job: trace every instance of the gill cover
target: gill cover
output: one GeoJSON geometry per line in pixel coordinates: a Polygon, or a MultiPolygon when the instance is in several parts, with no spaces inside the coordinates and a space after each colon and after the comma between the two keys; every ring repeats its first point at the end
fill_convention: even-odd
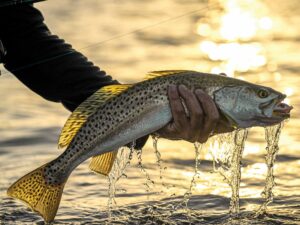
{"type": "Polygon", "coordinates": [[[217,105],[223,114],[228,120],[233,127],[238,128],[246,128],[254,125],[254,121],[250,120],[257,114],[258,104],[256,104],[254,99],[252,100],[250,99],[253,92],[251,92],[247,86],[226,86],[219,89],[214,92],[214,100],[217,105]]]}

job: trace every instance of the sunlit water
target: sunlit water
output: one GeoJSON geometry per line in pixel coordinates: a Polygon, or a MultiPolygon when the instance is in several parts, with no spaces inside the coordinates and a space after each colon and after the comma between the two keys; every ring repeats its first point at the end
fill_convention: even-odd
{"type": "MultiPolygon", "coordinates": [[[[123,83],[142,80],[146,71],[165,69],[189,69],[215,73],[224,72],[231,76],[272,87],[287,94],[287,102],[294,106],[292,117],[282,130],[279,145],[280,149],[273,168],[268,169],[265,162],[266,144],[263,128],[250,128],[243,152],[239,196],[240,211],[238,217],[232,217],[229,213],[232,189],[221,173],[214,170],[212,152],[227,153],[220,143],[212,140],[201,147],[195,157],[195,145],[185,142],[159,139],[157,145],[158,151],[154,150],[151,137],[142,152],[119,151],[124,156],[109,179],[89,172],[87,162],[78,167],[66,185],[55,224],[89,224],[93,223],[140,224],[300,224],[300,187],[299,114],[298,109],[300,99],[297,92],[299,81],[299,41],[300,3],[295,0],[280,1],[274,0],[259,1],[255,0],[236,1],[232,0],[221,1],[175,0],[156,1],[90,0],[51,0],[36,5],[44,12],[47,23],[53,32],[64,38],[96,64],[123,83]],[[265,200],[261,195],[265,187],[266,176],[272,169],[276,184],[270,196],[274,201],[268,204],[267,213],[261,216],[254,215],[265,200]],[[126,160],[131,157],[130,165],[126,160]]],[[[6,197],[6,189],[21,176],[56,157],[60,152],[56,146],[60,130],[69,114],[61,105],[45,101],[24,87],[11,75],[7,73],[0,77],[0,170],[0,216],[2,224],[23,224],[42,223],[42,219],[18,202],[6,197]]]]}

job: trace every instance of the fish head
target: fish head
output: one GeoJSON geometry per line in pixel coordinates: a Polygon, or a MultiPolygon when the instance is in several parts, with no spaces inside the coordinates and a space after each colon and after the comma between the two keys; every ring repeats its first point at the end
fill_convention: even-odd
{"type": "Polygon", "coordinates": [[[236,86],[232,85],[221,87],[213,93],[214,99],[218,107],[230,124],[230,126],[237,128],[246,128],[256,126],[262,126],[262,127],[274,125],[279,123],[283,121],[284,119],[289,118],[292,107],[282,102],[285,98],[287,96],[271,88],[253,84],[249,83],[244,83],[246,84],[236,86]]]}

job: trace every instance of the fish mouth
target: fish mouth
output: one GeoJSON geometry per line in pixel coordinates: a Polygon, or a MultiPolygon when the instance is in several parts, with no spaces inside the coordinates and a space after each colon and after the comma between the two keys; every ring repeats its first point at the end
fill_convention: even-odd
{"type": "Polygon", "coordinates": [[[262,109],[267,109],[272,108],[272,115],[270,116],[260,117],[260,116],[256,118],[258,120],[263,123],[270,125],[274,125],[281,122],[286,119],[290,117],[290,111],[294,108],[283,102],[286,97],[287,96],[283,94],[267,103],[262,104],[260,107],[262,109]]]}
{"type": "Polygon", "coordinates": [[[283,102],[286,97],[286,95],[283,95],[279,98],[278,98],[273,109],[273,113],[272,116],[276,117],[285,118],[289,118],[290,116],[290,111],[294,108],[283,102]]]}
{"type": "Polygon", "coordinates": [[[289,118],[290,116],[290,112],[293,108],[293,107],[288,105],[288,104],[281,102],[279,102],[279,103],[275,105],[273,112],[273,116],[283,118],[289,118]]]}

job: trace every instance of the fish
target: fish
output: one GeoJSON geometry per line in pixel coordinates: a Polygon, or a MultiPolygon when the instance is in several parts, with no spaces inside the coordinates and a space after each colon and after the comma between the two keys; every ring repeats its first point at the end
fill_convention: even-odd
{"type": "Polygon", "coordinates": [[[58,209],[65,184],[73,170],[84,161],[92,157],[90,168],[94,171],[107,175],[115,160],[118,148],[142,137],[153,133],[168,124],[172,119],[172,115],[167,92],[169,86],[184,84],[189,90],[201,89],[213,99],[225,122],[236,129],[257,126],[270,126],[281,122],[285,119],[289,118],[292,107],[284,103],[285,95],[271,88],[224,76],[185,70],[168,70],[149,72],[145,80],[132,84],[121,84],[105,86],[97,91],[80,105],[70,116],[63,127],[59,140],[58,148],[65,148],[64,152],[55,159],[49,162],[24,176],[9,187],[7,192],[8,196],[18,199],[24,202],[34,211],[41,215],[46,222],[50,222],[54,220],[58,209]]]}

